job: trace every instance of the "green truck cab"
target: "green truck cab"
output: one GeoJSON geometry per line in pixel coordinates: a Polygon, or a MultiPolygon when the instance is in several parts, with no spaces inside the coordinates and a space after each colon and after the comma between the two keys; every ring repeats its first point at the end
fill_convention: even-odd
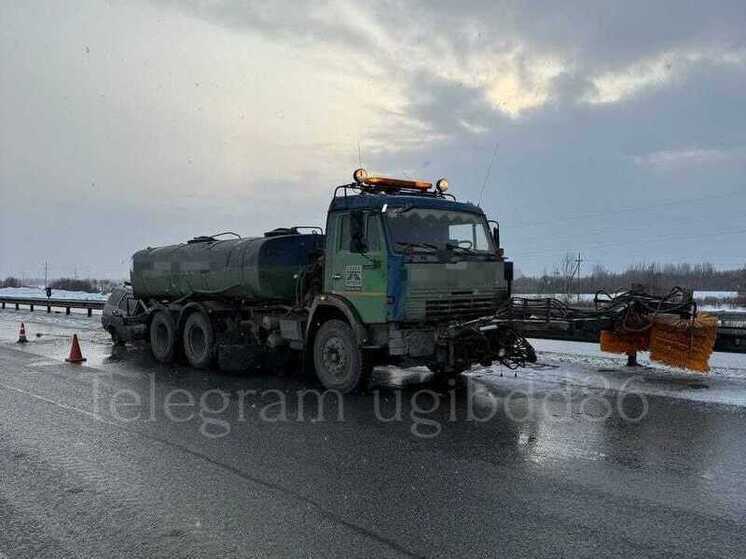
{"type": "Polygon", "coordinates": [[[194,367],[248,368],[279,365],[278,357],[298,353],[326,388],[348,392],[364,387],[374,365],[427,366],[439,377],[452,378],[476,364],[489,365],[495,360],[513,364],[536,359],[529,343],[493,317],[511,299],[512,263],[504,259],[497,225],[492,229],[480,207],[458,201],[447,192],[447,182],[441,179],[434,189],[430,183],[369,176],[358,169],[354,182],[336,187],[327,213],[326,232],[290,228],[271,231],[262,238],[221,240],[218,236],[198,237],[185,244],[141,250],[133,256],[132,286],[141,314],[127,317],[128,324],[139,324],[157,360],[170,361],[181,351],[194,367]]]}

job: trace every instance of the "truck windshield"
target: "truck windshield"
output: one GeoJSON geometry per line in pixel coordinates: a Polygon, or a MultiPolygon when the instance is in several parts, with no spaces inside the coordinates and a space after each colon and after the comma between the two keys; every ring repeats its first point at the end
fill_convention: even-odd
{"type": "Polygon", "coordinates": [[[405,207],[401,208],[393,208],[384,214],[394,250],[400,252],[433,252],[445,250],[466,254],[475,253],[493,253],[495,251],[484,217],[474,213],[446,210],[405,207]]]}

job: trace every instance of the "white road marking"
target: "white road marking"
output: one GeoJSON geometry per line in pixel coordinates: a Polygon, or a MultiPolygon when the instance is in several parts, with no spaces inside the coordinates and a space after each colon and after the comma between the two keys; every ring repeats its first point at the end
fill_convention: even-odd
{"type": "Polygon", "coordinates": [[[116,424],[105,420],[96,414],[92,412],[73,406],[71,406],[52,400],[31,392],[12,386],[0,382],[0,387],[26,395],[34,399],[48,403],[63,409],[83,414],[92,418],[97,421],[114,425],[116,424]]]}
{"type": "Polygon", "coordinates": [[[61,361],[56,361],[48,359],[46,360],[41,360],[28,362],[26,365],[28,367],[41,367],[46,366],[59,365],[61,361]]]}

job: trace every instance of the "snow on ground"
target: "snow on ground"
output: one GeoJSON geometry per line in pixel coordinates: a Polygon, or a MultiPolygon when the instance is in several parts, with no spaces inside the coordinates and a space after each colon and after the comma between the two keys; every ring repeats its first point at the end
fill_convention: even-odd
{"type": "MultiPolygon", "coordinates": [[[[732,300],[738,297],[738,292],[732,291],[694,291],[695,300],[701,302],[698,306],[699,310],[705,312],[746,312],[746,306],[733,304],[732,300]]],[[[571,305],[579,302],[586,303],[593,303],[596,293],[591,293],[573,294],[569,295],[562,293],[533,293],[529,294],[515,293],[515,297],[532,298],[552,298],[564,301],[571,305]]],[[[600,296],[600,300],[605,300],[606,296],[600,296]]]]}
{"type": "Polygon", "coordinates": [[[733,299],[739,296],[737,291],[694,291],[694,295],[695,299],[701,300],[706,299],[733,299]]]}
{"type": "MultiPolygon", "coordinates": [[[[539,362],[518,372],[519,379],[533,390],[550,388],[608,391],[640,394],[746,407],[746,354],[715,352],[709,361],[712,369],[708,375],[674,368],[650,361],[647,353],[639,353],[640,368],[626,368],[626,356],[601,352],[597,344],[553,340],[531,339],[532,343],[538,352],[539,362]]],[[[494,368],[489,373],[494,376],[494,368]]]]}
{"type": "MultiPolygon", "coordinates": [[[[81,292],[82,291],[70,291],[53,289],[51,298],[56,299],[91,300],[98,301],[104,301],[108,298],[109,294],[81,292]]],[[[23,298],[46,298],[47,296],[43,288],[28,287],[12,288],[0,288],[0,296],[23,298]]]]}
{"type": "Polygon", "coordinates": [[[746,306],[733,305],[725,303],[718,304],[706,304],[698,305],[698,310],[702,312],[737,312],[746,313],[746,306]]]}
{"type": "MultiPolygon", "coordinates": [[[[598,344],[592,343],[539,339],[530,339],[531,343],[538,351],[551,355],[559,355],[572,354],[585,362],[597,363],[601,366],[626,364],[626,356],[621,356],[617,354],[602,352],[598,344]]],[[[724,375],[731,376],[735,375],[746,380],[746,354],[715,352],[710,360],[712,370],[709,376],[715,376],[724,375]]],[[[669,368],[661,364],[650,360],[648,353],[642,352],[639,356],[638,360],[641,365],[655,368],[673,375],[682,375],[695,376],[701,378],[703,375],[673,368],[669,368]]]]}
{"type": "MultiPolygon", "coordinates": [[[[737,298],[739,294],[737,291],[694,291],[694,297],[696,300],[715,299],[719,299],[724,300],[737,298]]],[[[531,293],[527,294],[521,293],[515,293],[516,296],[530,298],[552,298],[563,299],[569,297],[564,293],[531,293]]],[[[569,294],[570,299],[575,300],[579,298],[583,301],[593,301],[596,293],[582,293],[580,294],[569,294]]]]}
{"type": "Polygon", "coordinates": [[[566,300],[571,303],[580,301],[583,302],[593,302],[596,295],[595,293],[572,294],[568,295],[564,293],[531,293],[527,294],[521,293],[514,293],[514,296],[525,298],[551,298],[558,299],[562,301],[566,300]]]}

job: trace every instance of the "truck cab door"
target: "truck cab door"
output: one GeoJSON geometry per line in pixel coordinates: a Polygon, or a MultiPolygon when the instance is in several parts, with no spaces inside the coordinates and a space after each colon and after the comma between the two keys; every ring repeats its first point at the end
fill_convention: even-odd
{"type": "Polygon", "coordinates": [[[363,321],[367,323],[381,323],[386,321],[386,305],[387,299],[386,280],[387,276],[385,243],[380,214],[373,211],[351,211],[337,213],[331,221],[327,233],[327,261],[325,283],[325,291],[344,297],[354,306],[363,321]]]}

